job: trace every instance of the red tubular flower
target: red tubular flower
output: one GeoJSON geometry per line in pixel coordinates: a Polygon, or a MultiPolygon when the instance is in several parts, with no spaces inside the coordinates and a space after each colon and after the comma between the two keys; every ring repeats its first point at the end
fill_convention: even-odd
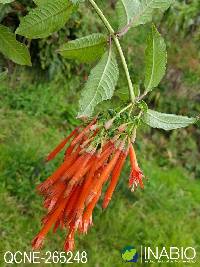
{"type": "Polygon", "coordinates": [[[109,186],[105,194],[102,206],[104,209],[107,208],[108,205],[111,199],[116,186],[122,169],[127,156],[127,150],[126,152],[122,151],[118,160],[114,168],[111,179],[109,186]]]}
{"type": "Polygon", "coordinates": [[[72,132],[72,133],[59,144],[51,153],[47,156],[46,161],[49,161],[55,158],[56,155],[64,148],[67,143],[71,138],[72,137],[77,133],[78,128],[77,128],[73,131],[72,132]]]}
{"type": "Polygon", "coordinates": [[[60,227],[66,229],[67,233],[66,239],[64,245],[66,251],[74,249],[75,245],[74,239],[77,231],[81,234],[86,233],[92,224],[92,214],[95,207],[101,196],[103,187],[107,182],[109,183],[102,205],[104,209],[108,206],[118,182],[122,170],[129,151],[132,168],[129,181],[130,187],[136,188],[139,184],[143,189],[142,173],[138,166],[135,153],[132,145],[127,137],[121,132],[114,133],[110,138],[106,137],[102,138],[102,133],[105,129],[101,132],[102,128],[98,124],[97,118],[95,118],[85,127],[78,127],[51,152],[48,156],[47,161],[51,160],[69,143],[68,147],[65,150],[64,161],[48,178],[37,187],[38,191],[44,198],[44,206],[47,210],[47,214],[42,220],[42,229],[32,241],[32,247],[39,250],[43,244],[44,238],[52,227],[54,232],[60,227]]]}
{"type": "Polygon", "coordinates": [[[88,202],[92,201],[93,198],[97,195],[100,190],[100,189],[107,180],[109,177],[118,159],[121,152],[119,149],[118,149],[111,160],[102,172],[100,176],[97,181],[94,181],[94,184],[92,189],[88,198],[88,202]]]}
{"type": "Polygon", "coordinates": [[[32,245],[34,249],[37,249],[41,248],[44,239],[46,235],[49,231],[53,224],[56,223],[57,220],[60,214],[64,208],[67,201],[67,199],[63,199],[62,203],[58,206],[52,214],[51,213],[49,217],[46,221],[42,229],[37,236],[36,236],[32,242],[32,245]]]}
{"type": "Polygon", "coordinates": [[[87,233],[89,226],[93,225],[92,224],[92,213],[101,195],[101,188],[99,191],[89,204],[88,204],[84,213],[83,216],[82,221],[82,225],[81,223],[79,230],[80,228],[80,232],[85,233],[87,233]]]}
{"type": "Polygon", "coordinates": [[[142,180],[143,176],[143,174],[138,165],[138,164],[135,152],[132,144],[130,144],[129,152],[130,156],[131,168],[132,166],[131,173],[129,179],[129,187],[132,187],[132,191],[133,191],[140,185],[141,188],[144,189],[144,185],[142,180]]]}

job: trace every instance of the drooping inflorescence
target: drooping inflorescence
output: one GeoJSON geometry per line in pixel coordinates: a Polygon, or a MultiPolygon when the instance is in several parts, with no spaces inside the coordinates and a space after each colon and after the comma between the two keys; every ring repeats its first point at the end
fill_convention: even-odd
{"type": "Polygon", "coordinates": [[[127,130],[129,128],[124,124],[118,125],[117,128],[112,129],[112,123],[102,124],[98,118],[94,118],[93,120],[82,126],[78,127],[53,150],[48,156],[46,160],[50,162],[61,150],[65,148],[64,160],[57,170],[49,177],[37,187],[38,191],[44,198],[44,206],[47,210],[47,214],[42,220],[42,228],[32,242],[33,249],[41,249],[45,237],[52,227],[54,232],[60,227],[66,229],[67,235],[64,246],[66,251],[74,250],[74,238],[76,232],[83,234],[87,232],[92,223],[92,217],[93,211],[102,194],[102,190],[103,186],[107,186],[103,199],[102,206],[104,210],[108,206],[119,179],[123,167],[128,154],[130,155],[131,169],[129,184],[133,192],[139,185],[143,190],[143,175],[138,165],[132,142],[127,130]]]}

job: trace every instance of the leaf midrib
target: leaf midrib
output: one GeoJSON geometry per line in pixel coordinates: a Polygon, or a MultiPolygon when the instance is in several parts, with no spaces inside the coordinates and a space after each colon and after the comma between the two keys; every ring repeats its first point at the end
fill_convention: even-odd
{"type": "Polygon", "coordinates": [[[129,22],[129,18],[128,14],[125,3],[124,4],[124,0],[121,1],[121,2],[124,7],[126,15],[126,21],[127,25],[129,22]]]}
{"type": "Polygon", "coordinates": [[[112,53],[111,48],[110,48],[106,64],[100,80],[98,84],[97,88],[93,97],[89,103],[86,109],[86,111],[88,107],[92,105],[91,104],[94,100],[96,96],[101,83],[104,75],[105,75],[105,70],[107,69],[108,65],[109,61],[110,63],[111,53],[112,53]]]}
{"type": "MultiPolygon", "coordinates": [[[[152,35],[152,42],[153,54],[152,58],[153,57],[152,69],[151,72],[150,81],[149,82],[146,90],[148,91],[152,88],[150,86],[153,80],[154,71],[155,67],[155,50],[154,52],[155,48],[155,38],[153,34],[152,35]]],[[[152,30],[153,32],[153,29],[152,30]]]]}
{"type": "Polygon", "coordinates": [[[89,48],[87,49],[98,46],[104,43],[104,41],[94,44],[90,45],[92,46],[87,46],[77,47],[66,49],[59,50],[59,52],[71,51],[85,49],[89,48]]]}

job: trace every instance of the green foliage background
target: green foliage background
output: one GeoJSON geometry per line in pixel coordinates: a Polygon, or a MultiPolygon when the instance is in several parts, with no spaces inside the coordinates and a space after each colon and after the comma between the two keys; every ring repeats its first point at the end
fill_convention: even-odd
{"type": "MultiPolygon", "coordinates": [[[[98,18],[87,8],[83,6],[78,13],[74,14],[65,28],[46,39],[33,41],[29,44],[34,64],[33,69],[16,66],[2,57],[0,60],[1,68],[8,67],[9,77],[5,81],[0,83],[0,236],[0,259],[6,250],[17,251],[30,251],[30,241],[40,228],[40,219],[43,213],[42,200],[36,193],[35,186],[52,172],[59,162],[59,159],[48,165],[44,165],[43,160],[46,154],[78,123],[75,118],[77,111],[77,106],[83,82],[87,77],[90,66],[63,59],[55,51],[62,42],[103,30],[98,18]]],[[[128,163],[124,171],[112,201],[107,210],[102,212],[100,204],[95,211],[94,226],[87,236],[77,237],[77,250],[86,250],[88,254],[88,266],[102,267],[123,266],[119,250],[128,245],[143,246],[193,246],[200,254],[200,163],[200,150],[199,127],[191,127],[167,133],[147,128],[139,133],[136,146],[139,161],[147,178],[144,192],[138,190],[135,194],[130,193],[127,185],[129,168],[128,163]]],[[[192,1],[177,1],[169,11],[163,16],[156,14],[154,20],[167,41],[169,62],[166,77],[159,87],[151,95],[149,101],[150,106],[164,112],[196,116],[200,111],[200,97],[199,86],[200,82],[199,47],[198,37],[199,33],[199,0],[192,1]]],[[[141,59],[144,54],[144,44],[150,25],[131,30],[123,40],[123,46],[127,55],[130,72],[134,74],[132,78],[135,82],[139,79],[144,63],[141,59]]],[[[46,241],[43,251],[61,251],[64,237],[64,233],[60,231],[55,235],[49,234],[46,241]]],[[[121,78],[112,105],[119,105],[121,98],[126,99],[128,90],[126,80],[121,78]]],[[[16,28],[21,10],[17,14],[6,10],[6,16],[3,20],[4,24],[16,28]]],[[[113,1],[97,1],[107,12],[107,16],[111,17],[113,1]]],[[[112,103],[104,102],[100,108],[106,108],[112,103]]],[[[22,4],[28,1],[17,1],[22,4]]],[[[115,17],[112,22],[116,26],[115,17]]],[[[0,266],[7,266],[2,262],[0,266]]],[[[180,264],[172,266],[186,266],[180,264]]],[[[161,264],[155,266],[166,266],[161,264]]]]}

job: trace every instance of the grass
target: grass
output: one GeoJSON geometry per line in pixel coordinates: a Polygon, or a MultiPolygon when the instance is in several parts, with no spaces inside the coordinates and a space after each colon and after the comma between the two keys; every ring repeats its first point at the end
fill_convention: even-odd
{"type": "MultiPolygon", "coordinates": [[[[59,91],[56,84],[42,84],[28,86],[25,91],[22,85],[15,91],[7,88],[6,84],[0,87],[2,97],[0,101],[2,107],[0,111],[0,126],[1,130],[0,139],[0,181],[1,185],[0,198],[0,233],[1,241],[0,245],[1,257],[5,251],[31,251],[31,240],[40,228],[40,220],[44,213],[42,206],[42,199],[36,194],[35,187],[39,182],[47,177],[58,164],[59,159],[48,165],[44,165],[43,158],[77,122],[73,118],[75,108],[69,103],[73,93],[68,86],[59,91]]],[[[132,195],[127,187],[128,173],[128,165],[125,169],[112,201],[107,210],[102,212],[100,204],[95,211],[94,226],[87,236],[77,237],[77,250],[84,250],[88,252],[88,266],[103,267],[124,266],[119,252],[124,246],[133,245],[139,248],[140,245],[151,246],[175,246],[182,247],[194,246],[199,252],[200,236],[200,185],[198,179],[193,179],[191,175],[181,166],[180,162],[171,168],[169,162],[162,164],[157,160],[144,156],[145,151],[141,151],[144,147],[150,150],[157,148],[148,146],[139,142],[138,146],[140,162],[147,178],[144,191],[139,190],[132,195]]],[[[48,234],[43,251],[61,251],[64,239],[64,233],[60,231],[55,235],[48,234]]],[[[165,158],[161,151],[159,157],[165,158]]],[[[180,264],[172,266],[186,266],[180,264]]],[[[31,266],[22,264],[19,266],[31,266]]]]}

